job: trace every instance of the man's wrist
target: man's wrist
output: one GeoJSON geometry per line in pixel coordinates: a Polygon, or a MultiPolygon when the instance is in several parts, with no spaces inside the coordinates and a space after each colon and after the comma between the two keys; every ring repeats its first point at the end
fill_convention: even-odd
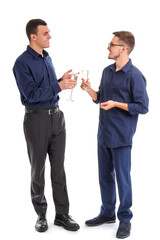
{"type": "Polygon", "coordinates": [[[91,92],[91,88],[86,87],[85,90],[88,94],[89,93],[91,92]]]}
{"type": "Polygon", "coordinates": [[[114,107],[118,107],[118,102],[117,101],[113,101],[114,103],[114,107]]]}
{"type": "Polygon", "coordinates": [[[128,111],[128,104],[126,103],[116,102],[115,100],[114,104],[114,108],[115,107],[122,109],[126,111],[128,111]]]}

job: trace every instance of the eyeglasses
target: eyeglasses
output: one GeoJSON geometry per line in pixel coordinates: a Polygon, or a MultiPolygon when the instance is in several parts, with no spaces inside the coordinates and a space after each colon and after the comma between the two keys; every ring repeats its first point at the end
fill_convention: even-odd
{"type": "Polygon", "coordinates": [[[110,48],[112,46],[123,46],[125,45],[111,43],[108,43],[108,48],[110,48]]]}

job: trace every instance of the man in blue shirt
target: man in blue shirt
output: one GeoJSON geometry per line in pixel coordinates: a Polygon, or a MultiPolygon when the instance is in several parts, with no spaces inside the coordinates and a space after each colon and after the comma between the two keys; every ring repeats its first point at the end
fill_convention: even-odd
{"type": "Polygon", "coordinates": [[[18,57],[14,65],[13,70],[20,93],[22,103],[25,107],[24,127],[24,131],[27,144],[28,153],[31,166],[31,196],[33,205],[38,217],[35,227],[36,231],[43,232],[48,229],[48,224],[46,219],[47,203],[44,193],[45,179],[44,180],[46,154],[48,153],[51,167],[51,179],[56,215],[54,222],[55,225],[61,226],[70,231],[75,231],[79,229],[79,225],[68,215],[69,209],[69,203],[66,184],[66,180],[64,166],[65,140],[65,124],[63,112],[59,109],[58,104],[59,98],[58,93],[65,89],[71,89],[75,87],[77,81],[71,79],[71,69],[63,75],[61,79],[57,80],[52,61],[48,54],[44,49],[50,47],[50,32],[46,22],[40,19],[34,19],[27,22],[26,31],[30,43],[25,52],[18,57]]]}
{"type": "Polygon", "coordinates": [[[120,203],[117,216],[120,222],[118,230],[116,234],[117,238],[124,238],[130,236],[132,213],[130,209],[132,205],[132,193],[130,172],[131,166],[131,157],[132,139],[136,129],[139,114],[144,114],[148,112],[148,102],[149,102],[146,90],[146,81],[142,73],[134,66],[129,58],[129,55],[133,49],[135,44],[134,36],[130,32],[122,31],[118,32],[113,32],[114,36],[108,47],[109,53],[108,58],[115,60],[115,63],[105,68],[103,72],[98,93],[91,88],[89,80],[82,82],[81,88],[86,90],[95,103],[100,103],[100,110],[98,136],[98,149],[99,171],[99,179],[101,192],[102,204],[100,214],[96,218],[86,221],[86,225],[91,226],[96,226],[105,223],[111,223],[115,222],[116,189],[115,186],[115,174],[117,180],[120,203]]]}

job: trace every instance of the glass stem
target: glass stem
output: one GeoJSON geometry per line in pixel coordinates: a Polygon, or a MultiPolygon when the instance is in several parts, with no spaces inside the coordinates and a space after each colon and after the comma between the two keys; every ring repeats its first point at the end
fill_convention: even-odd
{"type": "Polygon", "coordinates": [[[72,98],[73,89],[71,89],[70,100],[73,101],[72,98]]]}

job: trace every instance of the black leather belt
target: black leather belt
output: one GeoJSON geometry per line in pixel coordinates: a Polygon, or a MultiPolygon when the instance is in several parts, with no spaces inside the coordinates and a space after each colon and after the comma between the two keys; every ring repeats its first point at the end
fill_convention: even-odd
{"type": "Polygon", "coordinates": [[[31,109],[25,108],[25,113],[34,113],[47,114],[51,115],[57,113],[59,111],[59,107],[55,107],[57,108],[43,109],[31,109]]]}

